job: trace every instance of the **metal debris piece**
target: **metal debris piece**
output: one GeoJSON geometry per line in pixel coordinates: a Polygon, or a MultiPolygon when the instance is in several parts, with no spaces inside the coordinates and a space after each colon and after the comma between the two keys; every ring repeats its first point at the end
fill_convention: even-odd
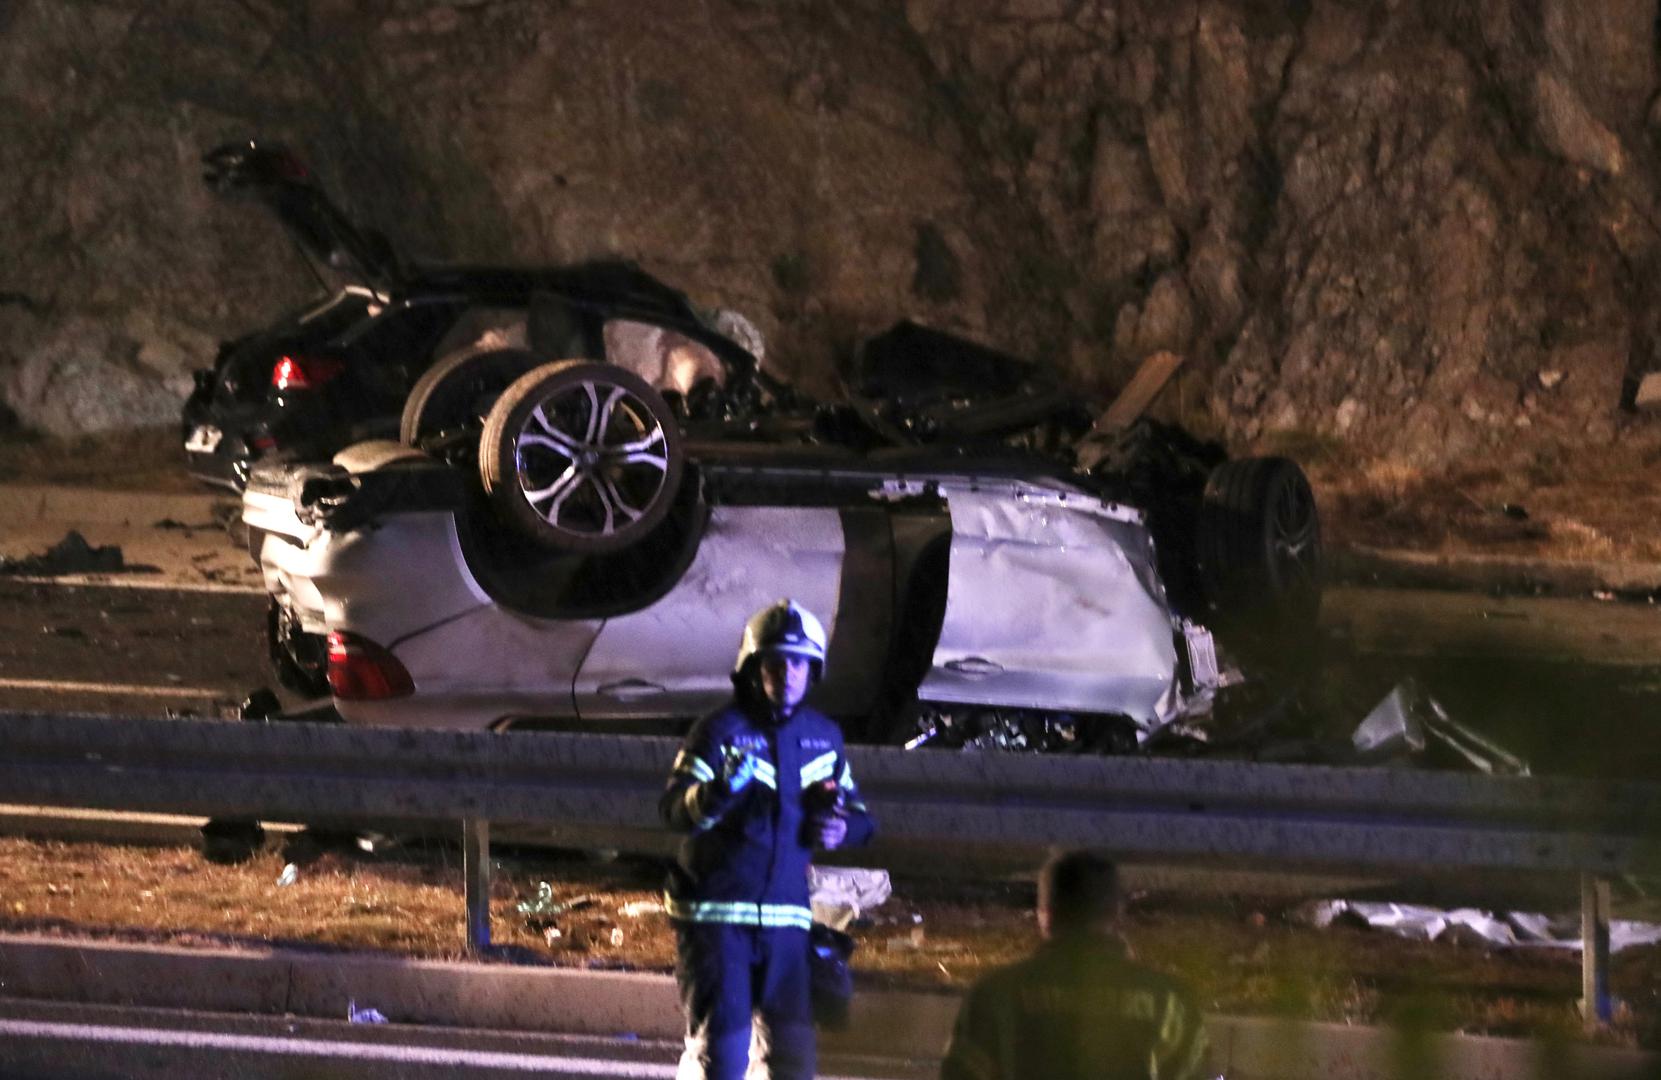
{"type": "Polygon", "coordinates": [[[1425,745],[1425,731],[1413,711],[1410,683],[1397,684],[1363,720],[1352,734],[1352,743],[1359,754],[1368,758],[1381,758],[1423,752],[1425,745]]]}
{"type": "Polygon", "coordinates": [[[598,903],[600,898],[591,894],[583,894],[565,901],[556,901],[553,896],[552,885],[546,881],[540,881],[535,899],[519,903],[515,908],[520,914],[535,918],[553,918],[566,913],[588,907],[598,903]]]}
{"type": "Polygon", "coordinates": [[[1411,677],[1397,684],[1390,692],[1363,720],[1352,735],[1352,743],[1359,757],[1373,759],[1418,755],[1434,749],[1461,764],[1490,775],[1530,776],[1528,764],[1470,726],[1453,719],[1438,701],[1428,693],[1411,677]]]}
{"type": "Polygon", "coordinates": [[[632,901],[621,905],[618,909],[618,914],[631,918],[638,918],[645,915],[662,913],[666,911],[664,902],[655,900],[648,900],[644,901],[632,901]]]}

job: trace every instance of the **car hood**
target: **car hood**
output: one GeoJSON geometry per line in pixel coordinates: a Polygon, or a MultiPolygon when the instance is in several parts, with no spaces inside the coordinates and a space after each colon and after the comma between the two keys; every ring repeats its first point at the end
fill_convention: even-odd
{"type": "Polygon", "coordinates": [[[399,286],[405,278],[400,259],[385,236],[373,230],[361,229],[346,216],[317,185],[308,166],[291,150],[280,144],[252,140],[221,145],[203,155],[203,180],[213,191],[231,197],[252,197],[266,206],[274,214],[307,256],[381,293],[399,286]]]}

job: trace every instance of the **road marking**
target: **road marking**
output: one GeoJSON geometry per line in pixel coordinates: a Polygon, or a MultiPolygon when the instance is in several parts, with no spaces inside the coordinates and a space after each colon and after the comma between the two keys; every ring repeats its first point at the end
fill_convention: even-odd
{"type": "Polygon", "coordinates": [[[421,1065],[495,1069],[528,1072],[580,1071],[580,1075],[674,1080],[676,1066],[643,1062],[620,1062],[570,1055],[547,1055],[420,1046],[341,1042],[312,1038],[285,1038],[137,1027],[108,1027],[67,1023],[0,1020],[0,1035],[117,1044],[301,1056],[317,1056],[361,1060],[398,1062],[421,1065]]]}
{"type": "Polygon", "coordinates": [[[36,679],[0,678],[0,689],[30,690],[63,693],[77,693],[201,699],[238,696],[233,692],[219,689],[177,686],[160,686],[36,679]]]}
{"type": "MultiPolygon", "coordinates": [[[[298,1056],[315,1056],[421,1065],[549,1073],[557,1072],[588,1076],[674,1080],[678,1066],[664,1063],[617,1061],[587,1056],[501,1052],[399,1044],[381,1044],[313,1038],[239,1035],[211,1032],[0,1019],[0,1035],[28,1038],[298,1056]]],[[[854,1077],[827,1076],[821,1080],[859,1080],[854,1077]]]]}
{"type": "Polygon", "coordinates": [[[102,574],[68,574],[64,575],[6,575],[0,580],[31,584],[63,586],[87,586],[182,592],[213,593],[248,595],[265,595],[266,590],[263,586],[241,585],[207,582],[181,582],[158,575],[133,576],[102,574]]]}

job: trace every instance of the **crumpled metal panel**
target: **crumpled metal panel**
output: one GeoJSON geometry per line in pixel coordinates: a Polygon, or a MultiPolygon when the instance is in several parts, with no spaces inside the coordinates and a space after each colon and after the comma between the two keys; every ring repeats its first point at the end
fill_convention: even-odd
{"type": "Polygon", "coordinates": [[[586,718],[696,715],[720,705],[732,695],[730,676],[744,624],[758,609],[789,595],[819,616],[832,638],[836,632],[844,543],[840,513],[832,508],[719,506],[714,507],[692,564],[670,592],[647,608],[608,619],[575,677],[577,711],[586,718]]]}
{"type": "Polygon", "coordinates": [[[1125,715],[1149,731],[1172,718],[1177,710],[1177,659],[1171,615],[1155,568],[1151,538],[1143,525],[1092,511],[1093,500],[1073,496],[1069,500],[1011,497],[1008,493],[945,489],[953,528],[946,614],[930,670],[918,693],[926,701],[1125,715]]]}

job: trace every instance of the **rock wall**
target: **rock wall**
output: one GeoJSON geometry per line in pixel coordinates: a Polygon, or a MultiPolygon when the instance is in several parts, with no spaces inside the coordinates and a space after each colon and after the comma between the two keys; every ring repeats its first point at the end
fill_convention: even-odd
{"type": "Polygon", "coordinates": [[[1315,432],[1428,464],[1547,440],[1606,443],[1645,422],[1622,408],[1638,375],[1661,365],[1651,284],[1658,250],[1656,0],[702,0],[546,0],[17,0],[0,8],[0,301],[0,392],[22,422],[58,431],[163,416],[220,338],[257,325],[318,289],[279,231],[250,207],[221,205],[196,180],[199,152],[223,140],[260,133],[301,147],[348,208],[418,257],[553,262],[601,254],[627,255],[706,302],[739,308],[760,323],[784,372],[824,390],[856,338],[909,314],[1061,367],[1097,391],[1112,388],[1152,349],[1174,348],[1190,361],[1162,408],[1244,443],[1275,431],[1315,432]]]}

